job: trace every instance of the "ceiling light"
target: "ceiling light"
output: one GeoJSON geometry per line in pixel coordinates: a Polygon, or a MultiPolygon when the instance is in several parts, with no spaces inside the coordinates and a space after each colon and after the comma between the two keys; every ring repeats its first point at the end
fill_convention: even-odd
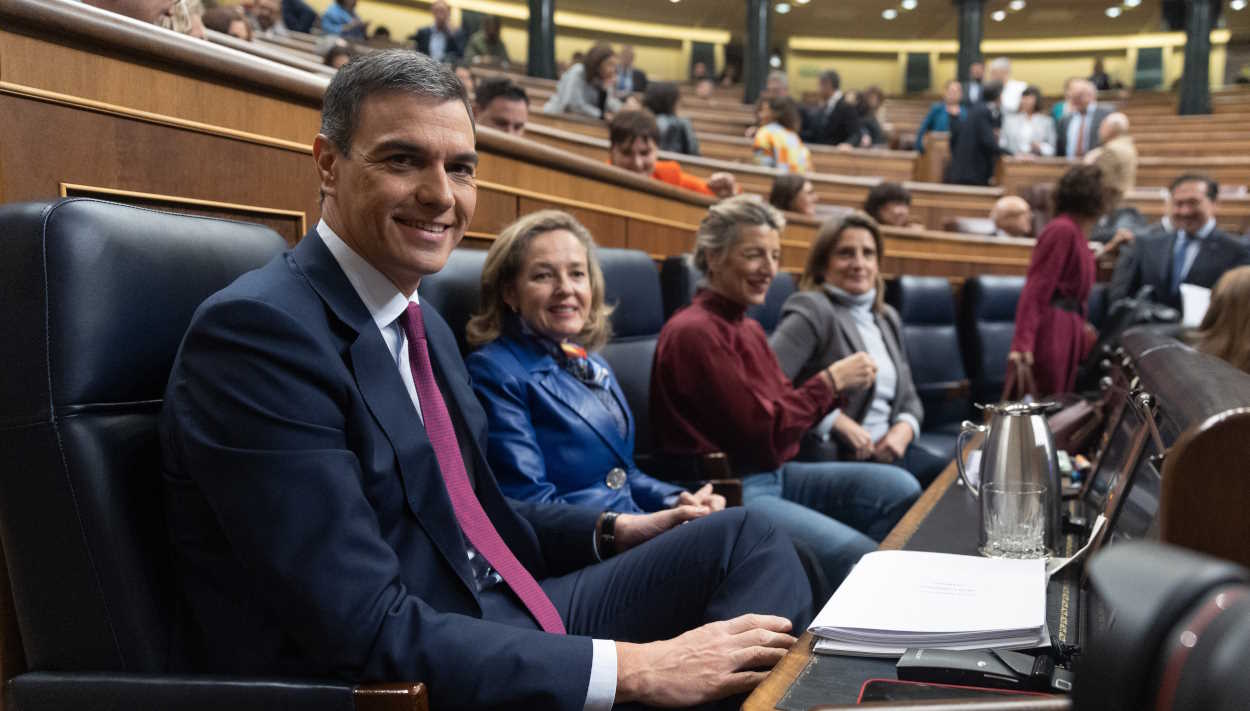
{"type": "Polygon", "coordinates": [[[993,12],[991,16],[992,19],[997,22],[1001,22],[1005,20],[1006,16],[1006,12],[1002,10],[998,10],[993,12]]]}
{"type": "Polygon", "coordinates": [[[895,19],[898,15],[898,11],[892,8],[883,11],[882,14],[883,19],[888,20],[886,21],[895,19]]]}
{"type": "Polygon", "coordinates": [[[901,5],[902,9],[909,11],[915,9],[917,6],[917,0],[902,0],[901,5]]]}
{"type": "Polygon", "coordinates": [[[781,2],[776,5],[775,9],[778,14],[786,14],[790,12],[791,8],[789,4],[785,2],[781,2]]]}
{"type": "Polygon", "coordinates": [[[1247,6],[1247,0],[1233,0],[1230,3],[1230,7],[1232,10],[1239,11],[1245,9],[1247,6]]]}
{"type": "Polygon", "coordinates": [[[1135,8],[1141,5],[1141,0],[1124,0],[1124,6],[1127,8],[1135,8]]]}
{"type": "MultiPolygon", "coordinates": [[[[1025,0],[1011,0],[1008,6],[1010,10],[1015,11],[1019,11],[1025,8],[1026,4],[1025,0]]],[[[1136,0],[1139,2],[1141,0],[1136,0]]]]}
{"type": "Polygon", "coordinates": [[[770,57],[769,64],[771,68],[778,69],[782,66],[782,61],[780,55],[774,55],[770,57]]]}
{"type": "Polygon", "coordinates": [[[1106,8],[1105,12],[1106,16],[1110,18],[1116,18],[1120,16],[1122,12],[1121,8],[1117,6],[1106,8]]]}
{"type": "Polygon", "coordinates": [[[800,5],[804,5],[808,4],[811,0],[795,0],[796,3],[800,5]]]}

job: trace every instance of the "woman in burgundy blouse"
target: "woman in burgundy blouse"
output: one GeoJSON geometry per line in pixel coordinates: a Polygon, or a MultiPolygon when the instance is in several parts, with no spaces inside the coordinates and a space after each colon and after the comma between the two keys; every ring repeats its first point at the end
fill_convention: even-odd
{"type": "Polygon", "coordinates": [[[706,277],[692,304],[673,315],[659,335],[651,386],[651,417],[660,451],[681,457],[723,451],[736,474],[742,475],[744,506],[768,511],[775,523],[816,554],[830,583],[837,585],[863,553],[871,551],[921,493],[918,483],[908,472],[891,465],[855,462],[793,463],[802,435],[837,404],[839,389],[863,388],[874,381],[876,368],[869,356],[861,352],[830,365],[796,389],[784,375],[760,324],[744,314],[750,305],[762,303],[779,266],[782,214],[753,196],[738,196],[714,205],[699,227],[693,261],[706,277]]]}
{"type": "Polygon", "coordinates": [[[1096,333],[1086,320],[1088,297],[1096,275],[1095,260],[1086,235],[1103,211],[1106,197],[1100,168],[1093,164],[1070,168],[1058,181],[1054,197],[1057,216],[1047,225],[1038,238],[1031,256],[1026,281],[1017,306],[1015,331],[1008,359],[1009,382],[1014,379],[1014,384],[1004,396],[1013,397],[1027,394],[1044,397],[1073,390],[1078,364],[1096,341],[1096,333]]]}

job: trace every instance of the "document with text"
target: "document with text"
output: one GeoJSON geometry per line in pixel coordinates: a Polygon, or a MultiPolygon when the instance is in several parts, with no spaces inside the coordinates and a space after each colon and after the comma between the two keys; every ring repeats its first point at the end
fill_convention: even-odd
{"type": "Polygon", "coordinates": [[[914,551],[878,551],[865,555],[816,617],[809,629],[817,637],[816,652],[869,656],[899,656],[910,646],[957,649],[1037,647],[1048,644],[1045,622],[1046,560],[1010,560],[914,551]]]}

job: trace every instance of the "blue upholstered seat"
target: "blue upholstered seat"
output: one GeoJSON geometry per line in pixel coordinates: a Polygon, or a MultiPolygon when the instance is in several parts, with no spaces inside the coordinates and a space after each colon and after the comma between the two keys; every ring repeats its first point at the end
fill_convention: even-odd
{"type": "Polygon", "coordinates": [[[964,285],[960,323],[960,335],[966,369],[971,379],[973,402],[999,402],[1005,382],[1007,357],[1014,332],[1016,306],[1025,281],[1023,276],[978,276],[969,278],[964,285]]]}

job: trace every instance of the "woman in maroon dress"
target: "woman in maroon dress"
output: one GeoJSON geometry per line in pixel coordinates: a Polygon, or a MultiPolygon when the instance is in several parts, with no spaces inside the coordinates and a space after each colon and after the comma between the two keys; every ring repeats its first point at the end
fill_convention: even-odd
{"type": "Polygon", "coordinates": [[[1008,397],[1030,394],[1041,397],[1069,391],[1073,388],[1078,364],[1094,343],[1095,333],[1086,320],[1088,297],[1096,275],[1095,260],[1086,235],[1103,211],[1106,198],[1100,168],[1091,164],[1071,168],[1058,181],[1054,195],[1056,215],[1039,236],[1032,254],[1025,284],[1017,306],[1015,330],[1008,362],[1008,397]]]}

